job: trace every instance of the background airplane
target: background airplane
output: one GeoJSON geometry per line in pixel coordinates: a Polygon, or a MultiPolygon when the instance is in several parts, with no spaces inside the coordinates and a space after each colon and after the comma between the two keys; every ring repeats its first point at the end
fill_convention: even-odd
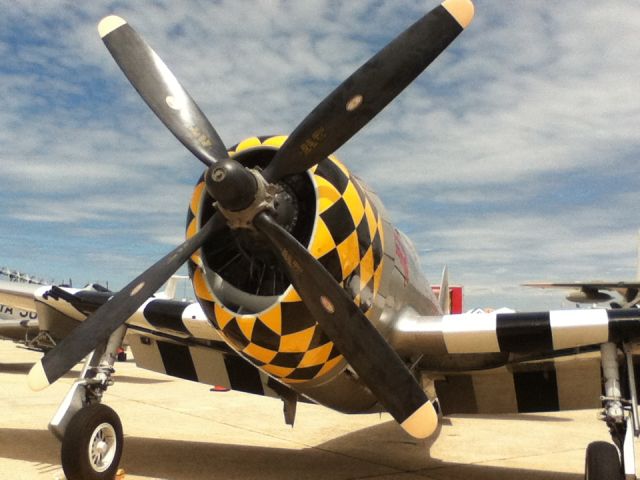
{"type": "Polygon", "coordinates": [[[614,300],[613,296],[605,292],[613,292],[618,294],[620,298],[611,304],[611,308],[629,308],[638,306],[640,302],[640,234],[638,240],[638,246],[636,260],[636,273],[635,280],[631,281],[601,281],[596,280],[588,281],[560,282],[534,282],[526,283],[523,285],[538,288],[551,288],[572,289],[566,296],[566,299],[577,304],[594,304],[606,302],[614,300]]]}
{"type": "MultiPolygon", "coordinates": [[[[39,331],[37,313],[33,308],[23,309],[13,303],[10,298],[10,303],[6,304],[0,303],[0,337],[27,344],[31,344],[35,347],[40,348],[45,346],[50,348],[53,344],[44,336],[40,338],[45,342],[39,347],[38,346],[40,329],[39,331]]],[[[26,295],[31,296],[35,290],[39,285],[43,285],[43,280],[31,276],[5,267],[0,267],[0,292],[5,286],[9,286],[11,290],[15,290],[16,285],[7,285],[9,282],[14,283],[18,283],[26,295]],[[2,280],[3,276],[6,280],[2,280]]]]}
{"type": "MultiPolygon", "coordinates": [[[[34,302],[34,298],[38,298],[38,291],[55,291],[64,292],[63,287],[68,289],[67,294],[78,295],[98,296],[102,302],[113,294],[110,290],[98,284],[90,284],[81,289],[73,289],[68,286],[55,286],[33,281],[19,281],[19,278],[32,278],[25,275],[12,275],[13,280],[9,282],[0,281],[0,303],[0,321],[0,337],[22,344],[31,349],[43,351],[48,351],[73,330],[77,323],[74,319],[47,309],[46,305],[42,302],[34,302]]],[[[189,278],[181,275],[173,275],[167,282],[163,290],[153,294],[154,299],[175,300],[178,293],[178,285],[189,278]]],[[[124,348],[118,351],[118,360],[123,361],[128,359],[124,348]]],[[[182,301],[188,304],[187,299],[183,297],[182,301]]],[[[128,344],[125,340],[123,348],[128,344]]]]}
{"type": "Polygon", "coordinates": [[[522,285],[538,288],[550,288],[571,289],[565,298],[571,302],[579,304],[594,304],[608,302],[616,298],[605,292],[612,291],[620,295],[620,300],[611,303],[612,308],[629,308],[637,306],[640,301],[640,297],[638,295],[640,287],[640,281],[576,281],[574,282],[535,282],[522,285]]]}
{"type": "MultiPolygon", "coordinates": [[[[63,316],[44,315],[41,321],[38,316],[38,306],[33,302],[34,294],[46,284],[48,289],[53,287],[43,279],[4,267],[0,271],[0,278],[4,277],[7,280],[0,280],[0,297],[4,303],[0,303],[0,337],[14,341],[36,350],[45,351],[49,350],[75,327],[76,323],[63,316]]],[[[102,291],[108,292],[109,290],[97,284],[91,284],[84,288],[87,290],[102,291]]],[[[73,283],[69,280],[68,284],[59,286],[69,286],[73,283]]]]}
{"type": "MultiPolygon", "coordinates": [[[[634,339],[638,311],[545,312],[534,314],[447,315],[419,272],[417,251],[392,227],[378,197],[335,158],[324,159],[360,129],[409,83],[470,22],[472,9],[465,1],[446,1],[373,58],[315,108],[288,137],[252,137],[230,149],[232,158],[210,123],[160,60],[119,16],[105,18],[98,31],[119,65],[158,117],[207,168],[190,202],[186,241],[100,306],[96,299],[62,289],[43,290],[38,300],[73,317],[90,316],[34,367],[28,378],[33,389],[45,388],[95,348],[86,368],[52,421],[52,430],[62,438],[62,464],[69,478],[112,472],[122,448],[122,429],[114,412],[98,402],[111,381],[114,346],[121,343],[127,327],[136,330],[133,318],[154,290],[183,263],[188,260],[201,311],[170,311],[161,300],[149,302],[143,314],[148,324],[138,343],[167,368],[196,371],[197,355],[211,355],[203,364],[230,376],[227,357],[247,360],[268,377],[267,386],[283,399],[289,420],[299,395],[350,413],[385,408],[412,436],[425,437],[432,433],[437,423],[436,408],[449,390],[448,408],[482,410],[482,405],[494,404],[496,367],[512,393],[500,408],[521,410],[565,408],[562,391],[574,408],[591,397],[558,379],[558,370],[538,361],[600,348],[604,373],[587,357],[595,385],[605,382],[605,417],[624,458],[624,470],[634,469],[631,453],[637,415],[634,402],[633,365],[628,342],[634,339]],[[625,352],[628,385],[621,386],[618,347],[625,352]],[[477,388],[472,371],[480,371],[492,381],[477,388]],[[90,446],[95,458],[77,454],[90,446]],[[225,342],[217,346],[214,333],[225,342]]],[[[604,464],[609,474],[619,474],[620,460],[613,444],[591,444],[586,462],[590,478],[604,464]]]]}

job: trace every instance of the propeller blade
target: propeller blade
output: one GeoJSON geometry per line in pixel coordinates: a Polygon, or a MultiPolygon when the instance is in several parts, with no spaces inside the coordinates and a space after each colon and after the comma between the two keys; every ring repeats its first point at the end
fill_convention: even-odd
{"type": "Polygon", "coordinates": [[[304,119],[288,138],[264,172],[264,176],[270,183],[290,174],[305,171],[339,148],[372,119],[425,69],[469,24],[474,14],[474,8],[470,0],[445,0],[442,4],[431,11],[406,30],[363,65],[332,92],[304,119]]]}
{"type": "Polygon", "coordinates": [[[208,166],[220,160],[228,157],[226,148],[216,131],[203,113],[162,60],[125,20],[112,14],[101,20],[98,26],[99,33],[108,50],[131,83],[156,115],[177,138],[186,147],[202,162],[208,166]]]}
{"type": "Polygon", "coordinates": [[[317,260],[292,236],[264,211],[254,219],[254,226],[269,239],[275,252],[286,266],[292,283],[316,320],[362,380],[386,409],[409,434],[417,438],[425,438],[435,431],[438,420],[435,410],[422,389],[403,362],[344,290],[317,260]]]}
{"type": "Polygon", "coordinates": [[[206,240],[226,226],[222,215],[216,215],[195,235],[177,247],[131,282],[91,315],[32,367],[28,376],[28,382],[31,389],[36,391],[41,390],[57,380],[99,345],[107,340],[111,334],[127,320],[146,300],[151,297],[206,240]]]}

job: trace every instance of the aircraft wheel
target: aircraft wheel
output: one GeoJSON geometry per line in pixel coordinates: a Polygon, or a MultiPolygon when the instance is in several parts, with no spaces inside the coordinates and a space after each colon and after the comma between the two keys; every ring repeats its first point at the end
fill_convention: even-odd
{"type": "Polygon", "coordinates": [[[62,443],[61,456],[62,466],[67,480],[112,480],[115,476],[122,452],[123,444],[123,434],[121,422],[115,411],[106,405],[94,404],[83,408],[74,415],[67,426],[62,443]]]}
{"type": "Polygon", "coordinates": [[[623,478],[621,469],[621,465],[617,449],[613,444],[602,441],[597,441],[589,444],[586,451],[585,472],[585,480],[620,480],[623,478]]]}

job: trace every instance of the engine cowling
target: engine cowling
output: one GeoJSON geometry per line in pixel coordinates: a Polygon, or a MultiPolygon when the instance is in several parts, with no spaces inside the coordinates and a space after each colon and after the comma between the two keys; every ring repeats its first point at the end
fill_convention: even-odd
{"type": "MultiPolygon", "coordinates": [[[[196,296],[208,318],[230,346],[266,373],[288,384],[323,383],[339,374],[346,365],[344,359],[310,314],[276,259],[258,233],[247,229],[228,230],[207,243],[190,258],[189,267],[196,296]]],[[[364,313],[370,316],[380,287],[384,260],[383,222],[377,206],[362,185],[337,158],[331,156],[303,174],[288,176],[280,183],[282,189],[276,202],[277,219],[351,294],[364,313]]],[[[264,168],[287,138],[283,136],[249,138],[230,150],[229,155],[249,167],[264,168]]],[[[208,194],[202,177],[195,188],[190,204],[187,222],[187,237],[193,236],[215,212],[214,201],[208,194]]]]}

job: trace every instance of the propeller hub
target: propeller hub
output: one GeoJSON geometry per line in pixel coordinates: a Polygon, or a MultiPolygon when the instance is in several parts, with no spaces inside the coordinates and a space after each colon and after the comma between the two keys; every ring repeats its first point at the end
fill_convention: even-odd
{"type": "Polygon", "coordinates": [[[221,182],[225,179],[226,175],[226,172],[224,168],[217,166],[215,167],[217,168],[212,169],[211,176],[212,181],[217,183],[221,182]]]}
{"type": "Polygon", "coordinates": [[[275,211],[275,199],[281,187],[268,183],[258,171],[247,168],[237,161],[232,159],[227,159],[211,166],[205,176],[205,184],[208,192],[216,201],[215,206],[226,219],[230,228],[235,229],[241,228],[246,229],[253,229],[253,220],[257,214],[265,210],[275,211]]]}
{"type": "Polygon", "coordinates": [[[210,166],[205,176],[205,181],[207,190],[223,209],[233,212],[241,211],[249,207],[254,201],[259,189],[256,177],[240,163],[232,159],[226,159],[210,166]]]}

